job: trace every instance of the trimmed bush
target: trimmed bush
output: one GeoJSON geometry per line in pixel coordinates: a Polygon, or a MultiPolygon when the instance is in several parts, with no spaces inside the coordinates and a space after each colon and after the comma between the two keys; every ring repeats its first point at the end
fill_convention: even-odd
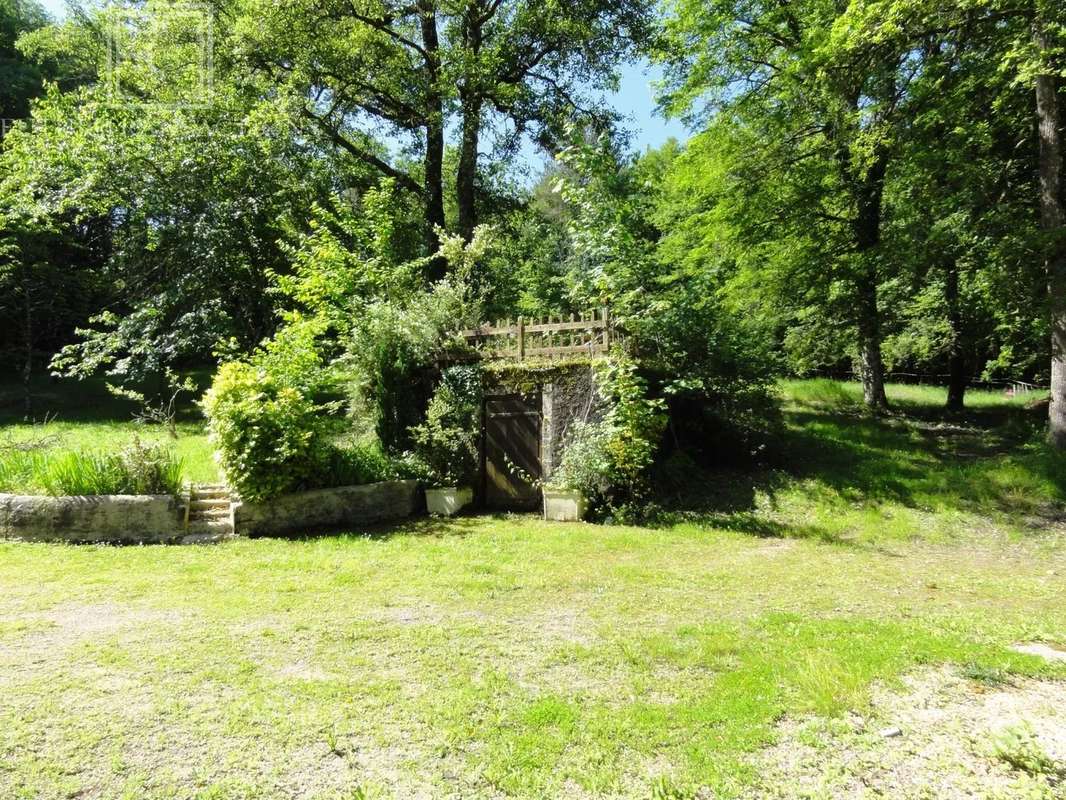
{"type": "Polygon", "coordinates": [[[202,403],[209,425],[209,435],[223,474],[228,484],[240,497],[253,501],[260,501],[313,483],[313,478],[328,458],[322,409],[295,388],[282,385],[264,370],[243,362],[231,362],[221,366],[202,403]]]}

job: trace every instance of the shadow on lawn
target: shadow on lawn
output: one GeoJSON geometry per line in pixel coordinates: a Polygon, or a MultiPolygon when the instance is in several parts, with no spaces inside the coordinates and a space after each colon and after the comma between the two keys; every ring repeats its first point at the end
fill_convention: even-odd
{"type": "MultiPolygon", "coordinates": [[[[31,380],[32,411],[30,421],[43,422],[46,418],[61,422],[128,423],[141,406],[133,401],[112,395],[107,389],[105,378],[95,377],[83,379],[56,378],[41,372],[31,380]]],[[[24,386],[18,381],[0,381],[0,425],[25,423],[24,386]]],[[[194,402],[210,382],[210,372],[204,368],[191,373],[200,390],[192,396],[187,394],[180,396],[177,405],[177,419],[179,423],[202,421],[202,414],[194,402]]],[[[165,396],[169,394],[165,384],[158,380],[137,388],[148,397],[165,396]]]]}
{"type": "Polygon", "coordinates": [[[502,521],[519,518],[504,514],[480,515],[475,514],[458,516],[450,518],[439,518],[427,516],[412,517],[392,522],[369,525],[358,529],[347,528],[310,530],[300,534],[273,536],[256,536],[252,538],[275,539],[290,541],[304,541],[326,539],[363,539],[386,540],[397,536],[412,537],[463,537],[475,532],[483,527],[486,518],[502,521]]]}
{"type": "Polygon", "coordinates": [[[841,537],[816,524],[781,522],[773,513],[782,494],[807,499],[822,509],[850,509],[896,504],[912,509],[951,510],[982,514],[1011,513],[1034,529],[1065,520],[1066,457],[1042,445],[1043,411],[1006,405],[972,408],[961,414],[949,414],[936,406],[903,403],[888,417],[876,417],[848,408],[826,408],[811,404],[794,404],[785,411],[786,428],[779,441],[776,467],[752,472],[708,472],[667,499],[666,504],[680,513],[667,515],[667,521],[696,521],[757,536],[796,537],[839,542],[841,537]]]}

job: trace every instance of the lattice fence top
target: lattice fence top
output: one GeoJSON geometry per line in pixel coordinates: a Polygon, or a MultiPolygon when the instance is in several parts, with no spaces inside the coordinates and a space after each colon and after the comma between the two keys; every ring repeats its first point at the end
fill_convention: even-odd
{"type": "Polygon", "coordinates": [[[495,357],[523,360],[529,358],[556,358],[605,355],[609,350],[613,335],[608,312],[603,309],[580,315],[573,314],[569,318],[551,317],[543,319],[528,319],[520,316],[517,320],[501,320],[462,332],[467,341],[495,357]]]}

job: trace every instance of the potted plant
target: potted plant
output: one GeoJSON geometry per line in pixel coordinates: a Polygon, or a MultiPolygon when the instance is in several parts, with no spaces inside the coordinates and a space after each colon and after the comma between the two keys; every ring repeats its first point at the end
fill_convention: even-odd
{"type": "Polygon", "coordinates": [[[546,485],[542,488],[544,520],[553,521],[579,521],[585,518],[588,508],[588,502],[586,496],[578,489],[563,487],[554,487],[546,485]]]}
{"type": "Polygon", "coordinates": [[[574,424],[568,434],[568,440],[558,467],[542,485],[544,519],[556,521],[580,521],[587,514],[590,498],[603,495],[610,484],[611,463],[606,447],[611,434],[605,424],[579,422],[574,424]]]}
{"type": "Polygon", "coordinates": [[[473,501],[472,481],[477,469],[479,415],[480,411],[480,376],[473,367],[454,367],[445,371],[428,407],[425,423],[411,428],[417,456],[427,467],[426,499],[428,513],[437,516],[453,516],[473,501]]]}

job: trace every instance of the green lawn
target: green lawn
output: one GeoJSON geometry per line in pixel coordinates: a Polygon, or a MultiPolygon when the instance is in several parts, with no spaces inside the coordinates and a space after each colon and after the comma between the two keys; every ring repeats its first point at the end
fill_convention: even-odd
{"type": "Polygon", "coordinates": [[[33,383],[34,401],[32,419],[25,419],[21,387],[14,384],[0,384],[0,459],[4,443],[47,439],[49,452],[56,453],[71,451],[106,452],[121,449],[138,436],[141,441],[166,444],[183,462],[186,481],[209,483],[218,480],[218,470],[206,434],[202,416],[190,398],[184,397],[178,412],[177,439],[172,438],[162,426],[134,423],[132,415],[139,408],[133,403],[110,395],[99,380],[76,381],[71,379],[54,380],[42,377],[33,383]]]}
{"type": "MultiPolygon", "coordinates": [[[[1066,645],[1066,549],[1060,462],[1034,443],[1034,423],[1021,404],[987,400],[959,419],[944,418],[922,392],[900,414],[881,421],[864,416],[853,403],[854,391],[787,385],[785,460],[775,471],[708,476],[670,523],[654,529],[553,524],[522,516],[413,521],[393,528],[302,540],[243,540],[212,547],[80,547],[0,543],[0,798],[568,797],[694,798],[743,796],[761,779],[760,754],[780,738],[783,720],[844,720],[850,712],[870,713],[870,692],[931,665],[946,665],[979,688],[1034,676],[1066,682],[1066,667],[1007,649],[1020,640],[1066,645]]],[[[1019,788],[1052,798],[1062,788],[1018,774],[1019,788]]]]}

